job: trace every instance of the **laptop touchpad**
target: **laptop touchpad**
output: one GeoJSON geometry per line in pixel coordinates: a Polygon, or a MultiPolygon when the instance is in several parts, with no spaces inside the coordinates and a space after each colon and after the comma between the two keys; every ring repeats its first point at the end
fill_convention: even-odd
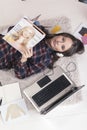
{"type": "Polygon", "coordinates": [[[47,76],[45,76],[45,77],[38,81],[37,84],[42,88],[43,87],[51,81],[51,79],[47,76]]]}

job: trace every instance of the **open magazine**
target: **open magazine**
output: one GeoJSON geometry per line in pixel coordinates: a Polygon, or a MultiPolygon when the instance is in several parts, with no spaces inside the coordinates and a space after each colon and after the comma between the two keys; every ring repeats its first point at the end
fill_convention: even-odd
{"type": "Polygon", "coordinates": [[[83,43],[84,44],[86,45],[87,43],[87,24],[81,23],[77,28],[74,33],[74,36],[81,40],[83,43]]]}
{"type": "Polygon", "coordinates": [[[25,19],[27,18],[22,18],[7,34],[2,38],[6,41],[12,46],[20,52],[22,53],[23,48],[29,48],[33,47],[41,41],[45,36],[45,34],[42,30],[32,23],[32,21],[25,19]]]}

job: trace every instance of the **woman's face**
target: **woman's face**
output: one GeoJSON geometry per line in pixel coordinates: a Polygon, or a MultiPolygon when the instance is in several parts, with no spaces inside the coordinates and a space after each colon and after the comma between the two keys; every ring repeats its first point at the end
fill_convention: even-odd
{"type": "Polygon", "coordinates": [[[34,35],[34,31],[32,27],[30,27],[28,28],[23,31],[23,37],[28,38],[32,38],[34,35]]]}
{"type": "Polygon", "coordinates": [[[72,39],[69,38],[61,35],[60,36],[56,36],[52,38],[49,42],[49,45],[53,50],[61,52],[64,52],[71,48],[71,47],[73,43],[72,39]]]}

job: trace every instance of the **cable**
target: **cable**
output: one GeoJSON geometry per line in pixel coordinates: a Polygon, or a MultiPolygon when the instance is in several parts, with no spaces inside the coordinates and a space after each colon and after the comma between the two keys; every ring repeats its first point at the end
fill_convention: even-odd
{"type": "MultiPolygon", "coordinates": [[[[66,65],[65,69],[66,69],[65,73],[69,76],[71,77],[71,72],[72,72],[76,71],[77,67],[75,62],[70,62],[66,65]]],[[[58,65],[57,65],[53,67],[53,69],[49,69],[47,72],[44,68],[43,73],[43,75],[46,76],[46,75],[50,76],[54,74],[54,70],[57,66],[60,66],[58,65]]]]}
{"type": "Polygon", "coordinates": [[[76,71],[77,67],[75,62],[69,62],[66,66],[66,72],[71,78],[71,72],[72,72],[76,71]]]}

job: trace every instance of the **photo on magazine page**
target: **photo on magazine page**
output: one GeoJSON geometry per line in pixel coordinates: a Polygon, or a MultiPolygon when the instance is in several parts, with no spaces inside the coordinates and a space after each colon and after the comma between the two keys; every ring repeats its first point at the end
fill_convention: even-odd
{"type": "Polygon", "coordinates": [[[33,47],[41,41],[45,36],[45,34],[42,30],[32,23],[32,21],[30,21],[24,18],[22,18],[7,34],[2,38],[6,41],[12,46],[20,52],[21,52],[21,54],[24,49],[27,50],[27,48],[29,48],[33,47]]]}

